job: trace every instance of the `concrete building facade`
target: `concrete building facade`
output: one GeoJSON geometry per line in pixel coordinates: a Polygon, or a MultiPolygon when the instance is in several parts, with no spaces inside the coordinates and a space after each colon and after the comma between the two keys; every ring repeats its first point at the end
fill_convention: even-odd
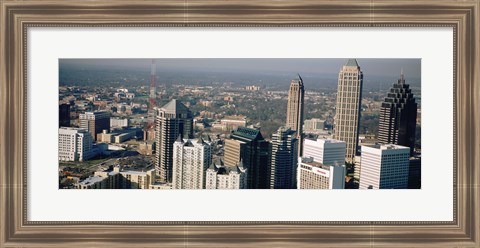
{"type": "Polygon", "coordinates": [[[60,127],[58,135],[58,157],[59,161],[84,161],[89,159],[94,156],[93,148],[92,144],[93,142],[91,134],[86,130],[81,128],[65,127],[60,127]]]}
{"type": "Polygon", "coordinates": [[[410,163],[409,158],[410,152],[410,148],[408,147],[391,144],[384,145],[361,146],[361,167],[359,187],[361,189],[407,189],[408,185],[409,167],[410,163]]]}
{"type": "Polygon", "coordinates": [[[210,166],[212,157],[211,150],[211,145],[207,143],[201,138],[197,140],[186,139],[182,139],[179,137],[173,146],[173,189],[201,189],[205,188],[205,183],[206,169],[210,166]]]}
{"type": "Polygon", "coordinates": [[[363,73],[360,68],[356,59],[349,59],[348,61],[339,72],[336,105],[336,112],[334,120],[334,138],[338,140],[346,141],[346,156],[345,160],[349,163],[354,163],[354,158],[357,153],[360,119],[361,104],[363,83],[363,73]]]}
{"type": "Polygon", "coordinates": [[[337,166],[325,165],[321,163],[315,161],[311,158],[302,158],[299,162],[298,168],[297,189],[344,189],[345,185],[345,175],[346,173],[345,166],[337,166]]]}
{"type": "Polygon", "coordinates": [[[316,139],[318,140],[305,139],[304,144],[304,153],[303,157],[311,157],[317,162],[321,163],[325,165],[345,165],[346,142],[340,140],[330,139],[316,139]]]}
{"type": "Polygon", "coordinates": [[[299,142],[298,153],[298,157],[302,156],[303,150],[302,146],[303,142],[303,132],[304,110],[304,94],[305,96],[303,80],[299,74],[296,79],[292,80],[289,91],[288,95],[287,112],[286,127],[288,127],[295,131],[296,131],[297,138],[299,142]]]}

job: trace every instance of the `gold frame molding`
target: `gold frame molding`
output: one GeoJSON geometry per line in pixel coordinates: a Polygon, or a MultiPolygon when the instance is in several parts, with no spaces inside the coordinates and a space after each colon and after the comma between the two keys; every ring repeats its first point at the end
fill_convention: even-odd
{"type": "Polygon", "coordinates": [[[108,0],[77,1],[43,0],[0,0],[0,222],[0,247],[178,247],[254,247],[258,246],[329,247],[480,247],[480,111],[480,7],[480,0],[401,0],[397,1],[377,0],[340,1],[318,0],[279,1],[271,0],[220,0],[140,1],[108,0]],[[453,27],[454,31],[454,191],[454,220],[449,222],[201,222],[29,222],[26,217],[27,198],[26,155],[27,129],[26,44],[28,27],[137,27],[152,26],[175,27],[201,27],[220,26],[225,27],[254,26],[276,27],[280,26],[297,27],[311,26],[346,27],[453,27]]]}

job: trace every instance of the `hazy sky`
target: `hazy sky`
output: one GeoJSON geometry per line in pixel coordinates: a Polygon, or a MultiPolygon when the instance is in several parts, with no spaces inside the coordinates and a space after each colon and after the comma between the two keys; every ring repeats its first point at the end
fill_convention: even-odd
{"type": "MultiPolygon", "coordinates": [[[[305,59],[291,58],[218,58],[166,59],[156,59],[157,71],[168,70],[186,70],[212,72],[253,72],[276,73],[283,73],[292,74],[296,73],[313,74],[337,74],[341,67],[346,63],[349,58],[336,58],[332,59],[320,58],[305,59]]],[[[421,59],[372,59],[356,58],[364,75],[387,76],[399,75],[402,68],[407,78],[420,78],[421,74],[421,59]]],[[[90,68],[108,67],[108,68],[150,70],[151,59],[60,59],[60,65],[90,68]]]]}

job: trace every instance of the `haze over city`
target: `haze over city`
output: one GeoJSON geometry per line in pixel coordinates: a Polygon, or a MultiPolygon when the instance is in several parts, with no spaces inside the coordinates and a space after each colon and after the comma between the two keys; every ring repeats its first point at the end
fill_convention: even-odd
{"type": "Polygon", "coordinates": [[[173,59],[59,59],[59,188],[76,189],[269,189],[401,189],[421,187],[421,59],[364,59],[338,58],[332,59],[268,58],[205,58],[173,59]]]}

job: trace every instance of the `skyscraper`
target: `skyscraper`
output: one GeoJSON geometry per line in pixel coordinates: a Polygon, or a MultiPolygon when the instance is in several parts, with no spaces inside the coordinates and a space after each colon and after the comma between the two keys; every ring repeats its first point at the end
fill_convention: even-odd
{"type": "Polygon", "coordinates": [[[346,159],[347,163],[354,163],[354,158],[357,152],[359,131],[361,105],[363,81],[363,72],[361,71],[356,59],[349,59],[348,61],[339,72],[338,81],[338,85],[336,107],[336,113],[334,123],[334,138],[346,142],[346,159]]]}
{"type": "Polygon", "coordinates": [[[409,155],[410,149],[407,147],[390,144],[384,145],[366,145],[361,147],[361,162],[360,182],[359,189],[407,189],[409,176],[409,155]]]}
{"type": "Polygon", "coordinates": [[[110,130],[110,113],[106,111],[96,111],[92,112],[85,112],[84,114],[80,114],[79,117],[80,123],[80,127],[87,130],[87,131],[91,133],[93,140],[97,141],[97,134],[102,133],[104,129],[105,130],[110,130]]]}
{"type": "Polygon", "coordinates": [[[270,189],[289,189],[296,188],[296,174],[298,149],[298,141],[296,131],[290,129],[285,127],[280,127],[276,132],[272,134],[271,149],[271,157],[270,180],[270,189]]]}
{"type": "Polygon", "coordinates": [[[408,83],[406,85],[403,71],[399,80],[393,85],[381,106],[379,121],[379,134],[378,139],[379,143],[388,144],[395,144],[410,147],[410,155],[413,155],[415,140],[417,109],[417,104],[408,83]]]}
{"type": "Polygon", "coordinates": [[[193,134],[193,117],[188,108],[179,101],[174,99],[158,110],[158,114],[156,118],[156,131],[155,135],[156,143],[155,166],[156,172],[159,177],[160,182],[166,183],[172,181],[173,153],[173,144],[179,135],[183,138],[191,138],[193,134]]]}
{"type": "Polygon", "coordinates": [[[268,179],[269,175],[270,160],[269,151],[269,142],[264,140],[259,130],[243,127],[238,127],[238,129],[233,132],[230,138],[225,140],[225,150],[224,154],[225,162],[225,166],[232,167],[237,165],[241,161],[243,162],[243,166],[248,170],[247,177],[247,188],[254,189],[265,189],[269,188],[269,183],[268,179]]]}
{"type": "Polygon", "coordinates": [[[207,169],[211,163],[211,146],[201,138],[197,140],[185,139],[181,139],[180,134],[173,146],[173,189],[201,189],[205,188],[205,178],[207,169]]]}
{"type": "Polygon", "coordinates": [[[299,142],[298,152],[297,156],[301,156],[303,152],[303,130],[304,108],[304,88],[303,81],[300,75],[297,73],[297,79],[292,80],[289,91],[288,95],[287,114],[286,126],[297,132],[297,138],[299,142]]]}

